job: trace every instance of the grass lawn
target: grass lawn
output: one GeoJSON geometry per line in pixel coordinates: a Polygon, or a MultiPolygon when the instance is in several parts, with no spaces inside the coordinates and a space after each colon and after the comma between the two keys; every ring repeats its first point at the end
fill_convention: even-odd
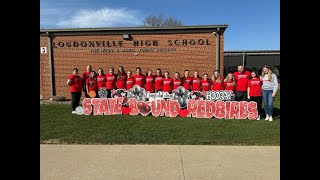
{"type": "Polygon", "coordinates": [[[109,116],[96,116],[90,115],[88,116],[71,114],[71,105],[40,105],[40,143],[57,143],[80,144],[182,144],[239,145],[280,145],[280,91],[274,102],[275,110],[273,122],[263,120],[259,121],[247,120],[241,120],[209,119],[187,118],[175,117],[177,118],[161,117],[156,118],[152,116],[144,117],[140,115],[136,116],[117,115],[109,116]]]}

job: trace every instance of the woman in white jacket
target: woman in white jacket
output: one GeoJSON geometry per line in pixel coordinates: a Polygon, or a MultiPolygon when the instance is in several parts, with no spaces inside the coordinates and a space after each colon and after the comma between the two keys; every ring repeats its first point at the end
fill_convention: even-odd
{"type": "Polygon", "coordinates": [[[273,103],[274,97],[275,97],[277,92],[278,86],[277,76],[271,71],[269,66],[264,66],[262,72],[260,79],[261,77],[262,83],[263,83],[261,88],[262,90],[263,99],[264,103],[264,110],[266,115],[266,119],[265,120],[273,121],[273,103]]]}

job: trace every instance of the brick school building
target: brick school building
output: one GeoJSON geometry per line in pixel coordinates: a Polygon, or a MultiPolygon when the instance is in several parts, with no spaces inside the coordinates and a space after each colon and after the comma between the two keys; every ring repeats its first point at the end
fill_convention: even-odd
{"type": "Polygon", "coordinates": [[[64,29],[40,29],[40,94],[45,100],[55,95],[64,96],[70,100],[69,88],[66,83],[68,75],[72,74],[72,69],[75,67],[79,69],[79,75],[86,71],[86,66],[91,65],[96,72],[98,68],[103,68],[106,74],[112,66],[116,73],[119,66],[123,66],[126,71],[130,70],[135,73],[135,67],[141,67],[143,74],[147,69],[151,69],[155,72],[157,68],[161,68],[163,72],[168,70],[172,78],[175,72],[179,72],[182,78],[185,69],[189,70],[192,77],[194,71],[199,71],[200,76],[207,72],[211,77],[214,70],[219,69],[223,74],[224,68],[224,32],[227,28],[227,25],[205,25],[201,26],[161,27],[140,27],[118,28],[86,28],[64,29]]]}

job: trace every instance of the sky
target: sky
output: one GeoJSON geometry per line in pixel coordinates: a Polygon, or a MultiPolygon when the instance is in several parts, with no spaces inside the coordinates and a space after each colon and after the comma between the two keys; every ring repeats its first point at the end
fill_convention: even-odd
{"type": "Polygon", "coordinates": [[[161,14],[165,16],[171,16],[181,21],[185,26],[202,25],[219,25],[224,24],[228,25],[224,35],[225,40],[224,45],[224,50],[273,50],[280,49],[280,0],[186,0],[40,0],[40,28],[50,29],[55,28],[92,28],[103,27],[107,28],[112,27],[134,27],[143,25],[143,19],[148,15],[153,15],[157,16],[161,14]]]}

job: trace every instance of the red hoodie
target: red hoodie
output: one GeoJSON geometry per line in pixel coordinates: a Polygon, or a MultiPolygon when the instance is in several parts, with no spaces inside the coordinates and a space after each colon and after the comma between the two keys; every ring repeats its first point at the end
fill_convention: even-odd
{"type": "Polygon", "coordinates": [[[175,90],[180,86],[182,86],[182,82],[181,78],[176,79],[174,78],[173,82],[174,86],[173,89],[175,90]]]}
{"type": "Polygon", "coordinates": [[[201,91],[201,78],[200,77],[198,78],[194,78],[196,77],[192,78],[192,91],[201,91]]]}
{"type": "Polygon", "coordinates": [[[254,96],[252,97],[258,96],[262,96],[261,90],[262,82],[259,78],[251,78],[253,79],[249,79],[248,82],[248,86],[250,89],[249,96],[254,96]]]}
{"type": "Polygon", "coordinates": [[[189,76],[187,77],[183,77],[183,85],[185,89],[190,91],[191,90],[192,82],[193,78],[189,76]]]}
{"type": "Polygon", "coordinates": [[[234,75],[236,83],[236,91],[247,91],[248,81],[250,76],[250,72],[248,71],[246,71],[242,73],[236,72],[234,72],[234,75]]]}
{"type": "Polygon", "coordinates": [[[155,76],[155,90],[160,91],[164,90],[163,89],[163,82],[164,76],[162,75],[158,76],[155,76]]]}
{"type": "Polygon", "coordinates": [[[171,92],[173,88],[173,79],[169,78],[164,78],[163,81],[163,92],[171,92]]]}
{"type": "MultiPolygon", "coordinates": [[[[212,90],[216,91],[223,90],[224,90],[224,82],[223,84],[224,79],[221,75],[221,82],[216,82],[218,81],[213,82],[212,90]]],[[[217,78],[216,79],[217,81],[217,78]]]]}
{"type": "Polygon", "coordinates": [[[154,78],[155,80],[154,76],[146,76],[146,91],[149,91],[151,93],[155,92],[154,87],[154,78]]]}

